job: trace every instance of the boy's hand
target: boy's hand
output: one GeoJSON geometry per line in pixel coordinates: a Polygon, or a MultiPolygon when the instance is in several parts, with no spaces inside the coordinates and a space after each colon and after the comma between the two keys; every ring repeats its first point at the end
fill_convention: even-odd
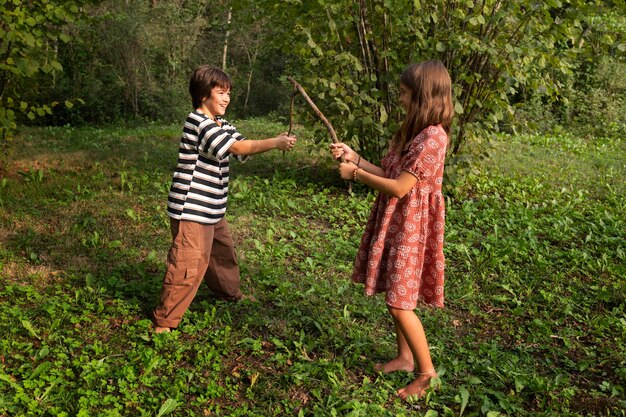
{"type": "Polygon", "coordinates": [[[281,150],[286,151],[290,150],[294,147],[297,140],[298,139],[294,136],[288,136],[287,133],[281,133],[280,135],[276,137],[277,141],[277,148],[281,150]]]}
{"type": "Polygon", "coordinates": [[[338,159],[343,156],[345,162],[349,162],[356,163],[358,156],[349,146],[343,143],[330,144],[331,151],[334,159],[338,159]]]}

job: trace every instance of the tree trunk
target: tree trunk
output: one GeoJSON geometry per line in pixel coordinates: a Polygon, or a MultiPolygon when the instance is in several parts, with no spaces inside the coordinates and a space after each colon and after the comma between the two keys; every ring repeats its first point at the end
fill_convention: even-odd
{"type": "Polygon", "coordinates": [[[250,68],[248,75],[245,98],[243,108],[243,112],[245,116],[247,111],[247,107],[249,99],[254,68],[256,63],[257,58],[259,49],[259,45],[255,42],[253,46],[254,48],[252,54],[246,46],[245,50],[250,68]]]}
{"type": "Polygon", "coordinates": [[[230,33],[230,27],[232,15],[232,7],[230,7],[228,11],[227,22],[227,26],[223,51],[222,64],[222,71],[226,71],[227,52],[228,48],[228,44],[230,33]]]}

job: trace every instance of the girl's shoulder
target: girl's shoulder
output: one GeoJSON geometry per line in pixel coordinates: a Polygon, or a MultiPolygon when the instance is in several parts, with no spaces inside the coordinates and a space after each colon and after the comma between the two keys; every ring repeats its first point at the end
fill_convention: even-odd
{"type": "Polygon", "coordinates": [[[408,158],[412,158],[420,154],[428,144],[430,148],[434,147],[447,146],[448,137],[443,127],[440,125],[432,125],[425,128],[417,135],[415,137],[410,144],[406,153],[408,158]]]}
{"type": "Polygon", "coordinates": [[[419,144],[424,142],[428,139],[435,138],[436,140],[443,141],[441,140],[447,141],[448,139],[447,133],[441,124],[436,125],[432,125],[425,128],[412,140],[411,146],[419,145],[419,144]]]}
{"type": "Polygon", "coordinates": [[[431,125],[425,128],[418,134],[416,138],[420,137],[422,139],[426,138],[426,137],[438,135],[443,134],[447,136],[446,132],[441,124],[437,124],[439,125],[431,125]]]}

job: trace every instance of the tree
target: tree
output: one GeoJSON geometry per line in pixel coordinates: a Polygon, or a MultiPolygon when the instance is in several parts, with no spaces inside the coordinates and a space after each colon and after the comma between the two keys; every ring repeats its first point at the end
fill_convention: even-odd
{"type": "MultiPolygon", "coordinates": [[[[41,120],[50,124],[108,123],[137,118],[170,122],[180,120],[181,112],[189,110],[190,102],[187,91],[187,81],[193,67],[205,61],[208,49],[200,45],[208,27],[213,24],[214,15],[209,13],[206,0],[137,1],[117,0],[104,0],[84,8],[83,18],[70,25],[72,41],[59,47],[58,54],[59,60],[66,69],[58,78],[56,88],[52,90],[32,89],[52,100],[58,100],[59,96],[74,94],[84,99],[85,105],[58,112],[41,120]]],[[[221,56],[221,40],[219,50],[213,46],[210,50],[221,56]]]]}
{"type": "Polygon", "coordinates": [[[562,83],[561,75],[571,76],[583,40],[590,35],[580,21],[601,14],[618,4],[623,8],[623,1],[613,2],[595,1],[593,5],[581,0],[522,1],[518,0],[452,0],[444,2],[393,0],[281,1],[265,0],[263,9],[276,21],[287,22],[282,35],[272,38],[299,59],[293,70],[310,92],[315,92],[320,106],[331,110],[327,112],[343,139],[361,149],[371,157],[379,157],[401,117],[396,101],[398,75],[410,61],[441,59],[453,77],[455,109],[457,116],[451,141],[449,161],[455,162],[468,137],[479,137],[497,129],[506,115],[515,112],[510,99],[521,89],[540,91],[552,99],[558,98],[562,83]]]}
{"type": "MultiPolygon", "coordinates": [[[[31,120],[38,116],[50,114],[58,102],[43,103],[38,101],[29,102],[22,99],[24,82],[42,75],[50,79],[63,69],[56,56],[60,42],[69,42],[69,36],[62,31],[66,24],[73,21],[79,13],[83,1],[39,0],[13,0],[0,3],[0,144],[2,148],[2,156],[0,162],[5,163],[10,151],[10,144],[17,126],[16,121],[17,116],[16,112],[25,114],[31,120]]],[[[65,101],[68,108],[73,104],[69,101],[65,101]]]]}
{"type": "MultiPolygon", "coordinates": [[[[581,36],[574,41],[580,51],[575,71],[576,77],[563,81],[567,88],[565,96],[567,100],[561,108],[563,123],[584,135],[614,136],[622,139],[626,133],[626,4],[623,0],[608,2],[611,8],[605,8],[601,14],[585,12],[580,20],[581,36]]],[[[585,7],[595,7],[592,4],[585,7]]]]}
{"type": "Polygon", "coordinates": [[[233,0],[228,2],[233,13],[230,36],[228,73],[233,79],[233,100],[230,111],[235,115],[242,117],[265,115],[272,112],[281,111],[285,108],[289,99],[289,91],[285,90],[280,78],[284,71],[284,55],[270,40],[276,35],[275,26],[256,2],[247,0],[233,0]]]}

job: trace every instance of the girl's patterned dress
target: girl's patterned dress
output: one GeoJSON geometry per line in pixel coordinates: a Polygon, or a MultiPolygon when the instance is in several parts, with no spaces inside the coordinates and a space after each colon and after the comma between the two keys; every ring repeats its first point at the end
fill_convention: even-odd
{"type": "Polygon", "coordinates": [[[439,125],[426,128],[415,137],[406,152],[399,155],[391,148],[381,162],[386,178],[398,178],[403,170],[415,175],[419,182],[402,198],[390,197],[380,192],[374,204],[359,248],[352,278],[354,282],[365,283],[365,294],[372,295],[379,292],[386,292],[385,303],[392,307],[405,310],[415,309],[419,300],[435,307],[444,307],[444,262],[443,245],[445,214],[444,199],[441,191],[445,156],[448,138],[443,128],[439,125]]]}

